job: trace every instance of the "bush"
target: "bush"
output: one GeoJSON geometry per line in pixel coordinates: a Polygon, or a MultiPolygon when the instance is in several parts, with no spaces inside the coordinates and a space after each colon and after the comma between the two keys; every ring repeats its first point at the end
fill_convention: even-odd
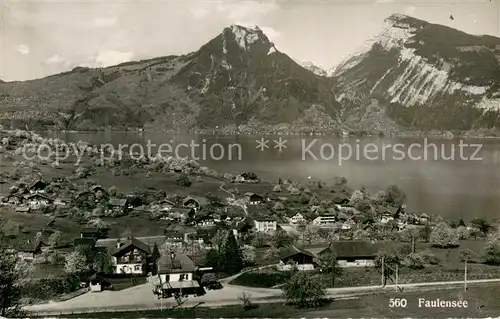
{"type": "Polygon", "coordinates": [[[442,248],[453,248],[459,246],[459,235],[456,229],[451,228],[447,223],[442,222],[435,227],[432,231],[430,235],[429,241],[433,247],[442,248]]]}
{"type": "Polygon", "coordinates": [[[425,261],[422,255],[417,253],[409,253],[404,259],[404,264],[408,267],[412,269],[423,269],[424,267],[425,261]]]}
{"type": "Polygon", "coordinates": [[[29,279],[21,281],[19,285],[20,290],[23,297],[41,300],[45,300],[59,295],[68,293],[76,291],[79,287],[80,281],[76,276],[65,276],[67,277],[51,278],[29,279]]]}
{"type": "Polygon", "coordinates": [[[274,273],[256,272],[247,272],[249,273],[244,273],[239,276],[232,281],[231,284],[250,287],[270,288],[274,286],[286,283],[291,277],[291,272],[278,272],[274,273]]]}
{"type": "Polygon", "coordinates": [[[180,186],[187,187],[191,186],[192,183],[188,176],[185,174],[181,174],[176,181],[176,184],[180,186]]]}
{"type": "Polygon", "coordinates": [[[325,299],[326,295],[326,285],[322,277],[305,272],[300,271],[295,273],[285,285],[283,291],[288,301],[293,303],[302,308],[312,308],[320,306],[325,299]]]}

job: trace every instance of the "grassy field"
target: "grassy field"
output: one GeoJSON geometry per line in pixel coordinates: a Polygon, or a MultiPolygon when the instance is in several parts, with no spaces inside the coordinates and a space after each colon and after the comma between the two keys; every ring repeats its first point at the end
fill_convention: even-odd
{"type": "Polygon", "coordinates": [[[64,315],[65,318],[158,318],[173,317],[178,318],[225,317],[268,318],[277,317],[300,318],[319,318],[323,317],[338,318],[366,317],[377,318],[400,318],[404,317],[419,318],[470,318],[499,316],[500,310],[500,303],[497,296],[500,292],[500,285],[480,287],[472,287],[466,292],[461,289],[439,290],[432,290],[417,292],[389,292],[361,296],[356,299],[338,299],[318,309],[299,309],[293,306],[280,303],[258,304],[255,309],[245,310],[240,305],[228,306],[217,308],[191,308],[142,311],[94,313],[69,315],[64,315]],[[418,298],[430,300],[467,301],[467,308],[429,308],[419,307],[418,298]],[[407,299],[406,307],[395,308],[388,305],[391,298],[407,299]]]}
{"type": "MultiPolygon", "coordinates": [[[[399,283],[406,283],[462,280],[464,273],[464,264],[460,259],[460,252],[466,249],[476,253],[480,257],[487,243],[483,240],[469,240],[460,242],[460,247],[451,249],[445,249],[433,248],[427,243],[416,243],[416,251],[428,251],[440,259],[439,265],[428,265],[424,269],[416,270],[410,269],[406,267],[400,267],[399,279],[399,283]]],[[[344,272],[341,277],[337,278],[335,282],[335,287],[363,286],[380,284],[381,279],[381,275],[378,270],[372,267],[364,267],[362,268],[344,268],[344,272]]],[[[262,270],[243,274],[232,281],[232,284],[244,286],[269,288],[284,283],[288,277],[282,273],[275,271],[271,268],[267,268],[262,270]]],[[[485,279],[500,278],[500,267],[486,265],[478,263],[469,263],[468,268],[468,276],[470,280],[479,279],[485,279]]],[[[269,261],[265,258],[266,248],[260,248],[256,250],[256,260],[259,265],[269,264],[269,261]]],[[[325,280],[331,281],[327,277],[325,280]]]]}

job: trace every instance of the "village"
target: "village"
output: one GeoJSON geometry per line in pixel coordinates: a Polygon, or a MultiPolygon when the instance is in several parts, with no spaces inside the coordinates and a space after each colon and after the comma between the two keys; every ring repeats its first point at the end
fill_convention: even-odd
{"type": "MultiPolygon", "coordinates": [[[[331,253],[335,256],[333,264],[345,270],[338,272],[331,284],[336,286],[361,286],[380,282],[380,254],[398,256],[392,261],[402,266],[403,281],[439,280],[445,278],[460,278],[463,258],[478,265],[469,269],[471,278],[494,278],[499,271],[495,261],[496,251],[481,252],[487,247],[485,238],[494,231],[494,225],[480,219],[469,221],[445,221],[441,217],[408,212],[405,203],[406,195],[395,184],[375,194],[365,189],[351,190],[345,178],[337,178],[332,186],[315,180],[305,184],[280,179],[274,183],[262,181],[253,172],[239,175],[219,174],[191,161],[172,159],[150,159],[130,165],[124,160],[118,163],[102,163],[92,157],[101,151],[83,142],[78,146],[89,151],[88,165],[75,168],[71,164],[24,162],[18,151],[22,143],[33,142],[57,145],[62,141],[42,138],[34,133],[22,131],[2,131],[2,184],[8,187],[0,199],[2,230],[13,251],[27,268],[23,291],[28,303],[39,303],[62,296],[124,289],[131,286],[150,285],[151,298],[175,298],[180,304],[183,296],[202,296],[212,289],[222,289],[228,285],[272,288],[285,284],[295,270],[332,275],[331,253]],[[168,185],[162,180],[164,187],[145,187],[127,192],[122,184],[103,186],[110,174],[118,178],[132,178],[127,166],[143,179],[153,179],[157,176],[169,175],[168,185]],[[197,183],[211,190],[195,194],[197,183]]],[[[386,270],[387,280],[393,280],[393,273],[386,270]]]]}

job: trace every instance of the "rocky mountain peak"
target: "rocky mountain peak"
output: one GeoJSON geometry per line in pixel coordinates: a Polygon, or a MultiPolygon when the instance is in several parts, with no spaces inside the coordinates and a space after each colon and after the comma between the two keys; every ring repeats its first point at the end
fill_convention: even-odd
{"type": "MultiPolygon", "coordinates": [[[[244,51],[248,51],[257,45],[261,47],[265,46],[269,49],[274,48],[274,45],[268,38],[261,29],[257,26],[251,28],[238,25],[232,25],[224,29],[222,34],[224,41],[225,45],[227,40],[236,42],[240,50],[244,51]]],[[[224,46],[223,50],[225,54],[228,47],[224,46]]]]}

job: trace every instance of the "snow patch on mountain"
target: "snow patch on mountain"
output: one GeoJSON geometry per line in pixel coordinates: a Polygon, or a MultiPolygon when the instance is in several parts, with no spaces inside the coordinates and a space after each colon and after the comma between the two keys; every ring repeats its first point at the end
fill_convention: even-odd
{"type": "Polygon", "coordinates": [[[386,51],[403,46],[414,34],[416,29],[411,27],[407,24],[400,21],[402,19],[408,17],[400,14],[395,14],[386,19],[385,19],[378,34],[365,42],[353,53],[346,58],[337,66],[327,72],[329,76],[338,76],[359,64],[365,57],[368,52],[377,44],[386,51]]]}
{"type": "Polygon", "coordinates": [[[298,64],[304,68],[310,71],[319,76],[328,76],[328,75],[327,71],[320,67],[316,65],[309,61],[297,61],[298,64]]]}
{"type": "Polygon", "coordinates": [[[236,25],[232,25],[231,27],[231,31],[232,31],[235,37],[235,39],[238,44],[243,50],[247,50],[250,45],[256,42],[260,39],[259,33],[257,33],[261,30],[256,27],[257,28],[252,29],[236,25]]]}

